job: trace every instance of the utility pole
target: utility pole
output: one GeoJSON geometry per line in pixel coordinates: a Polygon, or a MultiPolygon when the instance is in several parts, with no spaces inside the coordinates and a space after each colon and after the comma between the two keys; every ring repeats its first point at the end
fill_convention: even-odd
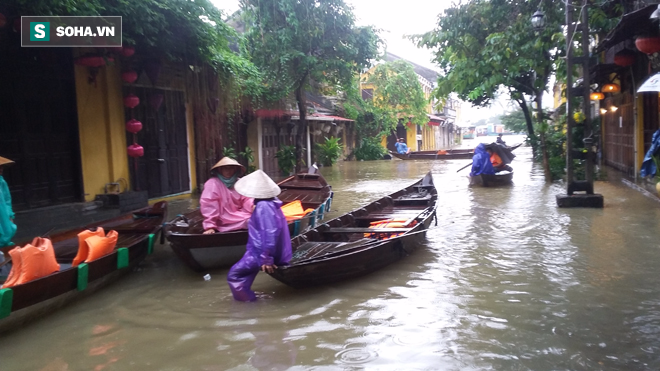
{"type": "Polygon", "coordinates": [[[580,23],[573,22],[573,14],[575,6],[571,0],[565,2],[566,7],[567,45],[566,49],[567,57],[566,101],[567,127],[566,141],[567,159],[566,167],[567,175],[567,194],[556,196],[558,207],[580,207],[603,208],[604,204],[603,195],[593,193],[593,169],[594,154],[592,149],[593,141],[593,130],[591,124],[590,86],[589,71],[590,63],[588,13],[588,0],[580,0],[579,13],[580,23]],[[573,99],[576,95],[573,85],[573,67],[580,62],[582,66],[582,110],[585,120],[583,121],[584,129],[583,143],[586,150],[585,180],[575,180],[573,161],[574,157],[573,140],[573,130],[575,126],[573,115],[574,109],[573,99]],[[575,57],[573,51],[574,37],[577,32],[581,32],[581,41],[582,51],[581,56],[575,57]]]}

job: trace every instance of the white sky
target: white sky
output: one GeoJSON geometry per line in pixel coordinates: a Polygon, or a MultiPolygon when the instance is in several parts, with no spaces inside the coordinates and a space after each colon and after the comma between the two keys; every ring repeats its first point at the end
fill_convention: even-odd
{"type": "MultiPolygon", "coordinates": [[[[372,25],[382,30],[380,35],[387,45],[387,51],[417,64],[433,69],[438,70],[431,60],[433,56],[429,50],[417,48],[410,40],[404,39],[404,35],[420,34],[434,29],[438,15],[443,13],[444,9],[451,6],[454,0],[345,0],[353,6],[358,26],[372,25]]],[[[501,114],[505,111],[505,102],[496,102],[489,108],[476,109],[468,103],[462,104],[463,121],[469,120],[473,122],[501,114]]],[[[228,15],[239,9],[238,0],[209,0],[228,15]]]]}

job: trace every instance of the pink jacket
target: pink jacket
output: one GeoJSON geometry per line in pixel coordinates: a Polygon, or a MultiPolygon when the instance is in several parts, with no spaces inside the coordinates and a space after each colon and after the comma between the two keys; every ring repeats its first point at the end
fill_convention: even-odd
{"type": "Polygon", "coordinates": [[[203,225],[204,231],[213,228],[219,232],[224,232],[242,229],[247,229],[249,219],[251,215],[253,207],[253,199],[241,195],[233,189],[229,189],[216,177],[211,177],[205,184],[200,200],[200,209],[204,219],[203,225]]]}

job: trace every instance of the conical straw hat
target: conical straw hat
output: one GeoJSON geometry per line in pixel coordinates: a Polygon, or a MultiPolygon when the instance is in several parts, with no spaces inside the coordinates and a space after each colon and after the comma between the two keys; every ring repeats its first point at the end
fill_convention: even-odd
{"type": "Polygon", "coordinates": [[[0,166],[5,165],[12,164],[15,162],[7,158],[3,157],[0,156],[0,166]]]}
{"type": "Polygon", "coordinates": [[[239,163],[235,160],[229,157],[224,157],[212,167],[211,170],[224,166],[237,166],[241,168],[241,170],[240,174],[242,175],[245,171],[245,167],[239,163]]]}
{"type": "Polygon", "coordinates": [[[244,196],[259,199],[266,199],[275,197],[281,193],[281,190],[277,184],[265,173],[261,170],[256,170],[256,171],[240,179],[235,183],[234,188],[238,193],[244,196]]]}

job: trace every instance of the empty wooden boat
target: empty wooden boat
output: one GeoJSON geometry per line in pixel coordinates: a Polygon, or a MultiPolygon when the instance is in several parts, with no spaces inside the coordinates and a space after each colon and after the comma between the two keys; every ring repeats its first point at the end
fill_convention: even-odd
{"type": "Polygon", "coordinates": [[[437,204],[437,192],[433,184],[432,176],[429,172],[423,179],[408,187],[384,197],[365,206],[324,223],[292,239],[293,257],[289,265],[280,267],[270,275],[280,281],[293,287],[301,287],[326,284],[368,274],[392,263],[411,253],[416,247],[434,217],[437,204]]]}
{"type": "MultiPolygon", "coordinates": [[[[108,220],[91,224],[87,226],[47,236],[52,242],[56,259],[60,266],[59,271],[38,279],[8,288],[0,289],[0,332],[10,330],[53,311],[58,308],[95,291],[129,272],[148,255],[152,252],[156,233],[160,230],[167,213],[167,202],[160,202],[151,206],[108,220]],[[114,230],[118,232],[117,244],[113,252],[96,260],[73,267],[72,262],[78,251],[78,234],[87,229],[94,229],[101,226],[106,231],[114,230]]],[[[9,257],[8,252],[17,246],[1,248],[6,257],[9,257]]]]}
{"type": "MultiPolygon", "coordinates": [[[[165,225],[164,234],[176,255],[186,264],[195,271],[203,271],[231,266],[239,260],[245,252],[248,236],[247,230],[240,230],[221,233],[203,234],[203,217],[199,209],[198,209],[177,217],[165,225]]],[[[310,213],[300,219],[290,221],[289,226],[292,237],[316,225],[317,221],[322,220],[325,212],[329,211],[332,200],[332,192],[331,188],[320,174],[301,173],[284,180],[278,184],[282,191],[278,198],[285,204],[300,199],[303,209],[315,209],[310,213]]]]}

